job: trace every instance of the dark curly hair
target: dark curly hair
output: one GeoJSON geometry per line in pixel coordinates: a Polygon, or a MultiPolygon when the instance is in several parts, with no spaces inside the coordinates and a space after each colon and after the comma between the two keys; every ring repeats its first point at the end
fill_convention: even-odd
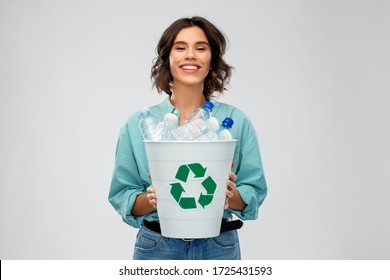
{"type": "Polygon", "coordinates": [[[205,80],[203,94],[208,100],[215,91],[222,93],[226,88],[225,86],[229,83],[233,67],[232,67],[225,62],[223,57],[226,51],[227,41],[224,35],[214,25],[204,18],[197,16],[190,18],[182,18],[175,21],[165,30],[160,39],[156,49],[157,56],[154,60],[154,63],[151,70],[151,78],[153,81],[153,86],[157,89],[159,93],[164,92],[171,96],[172,92],[172,82],[173,78],[170,71],[169,56],[177,35],[182,29],[194,26],[197,26],[204,31],[211,47],[211,69],[205,80]]]}

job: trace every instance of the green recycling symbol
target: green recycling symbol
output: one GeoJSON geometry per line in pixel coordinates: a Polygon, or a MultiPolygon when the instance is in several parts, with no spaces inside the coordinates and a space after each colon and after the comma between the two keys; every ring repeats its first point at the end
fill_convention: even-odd
{"type": "MultiPolygon", "coordinates": [[[[171,183],[171,188],[170,192],[172,196],[182,209],[193,209],[197,208],[197,205],[195,197],[184,197],[185,190],[180,182],[171,183]]],[[[194,178],[201,178],[205,176],[207,167],[205,169],[200,163],[182,164],[178,169],[175,178],[186,184],[191,170],[194,175],[194,178]]],[[[209,175],[200,183],[206,191],[206,194],[201,192],[197,200],[198,203],[204,208],[212,202],[217,185],[213,179],[209,175]]]]}

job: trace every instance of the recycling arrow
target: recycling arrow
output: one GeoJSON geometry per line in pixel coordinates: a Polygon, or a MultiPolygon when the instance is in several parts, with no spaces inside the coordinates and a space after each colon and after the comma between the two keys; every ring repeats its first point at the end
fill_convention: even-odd
{"type": "Polygon", "coordinates": [[[197,163],[193,163],[188,165],[191,170],[195,175],[195,178],[199,178],[204,176],[206,172],[206,169],[208,168],[203,168],[203,166],[201,164],[197,163]]]}
{"type": "Polygon", "coordinates": [[[203,187],[206,189],[207,193],[208,194],[205,194],[201,193],[199,199],[198,198],[198,203],[204,208],[212,202],[217,185],[213,179],[209,176],[202,182],[203,187]]]}
{"type": "Polygon", "coordinates": [[[203,167],[201,164],[197,163],[193,163],[191,164],[185,165],[181,165],[178,170],[176,174],[175,178],[184,182],[186,182],[188,178],[190,170],[194,173],[196,179],[204,176],[207,168],[203,168],[203,167]]]}
{"type": "MultiPolygon", "coordinates": [[[[185,190],[181,184],[187,182],[189,178],[190,170],[194,174],[194,178],[200,178],[204,177],[206,173],[207,167],[205,168],[199,163],[192,163],[188,164],[181,165],[178,169],[174,177],[183,183],[178,182],[171,183],[171,188],[170,193],[174,199],[179,205],[182,209],[193,209],[197,208],[196,199],[193,197],[187,197],[183,196],[185,190]]],[[[201,192],[197,201],[204,209],[208,205],[213,201],[215,190],[216,192],[217,185],[210,175],[203,180],[201,184],[206,191],[206,194],[201,192]]]]}
{"type": "Polygon", "coordinates": [[[196,208],[196,203],[195,198],[191,197],[182,197],[182,193],[185,192],[184,188],[182,187],[180,183],[173,183],[171,188],[170,193],[183,209],[191,209],[196,208]]]}
{"type": "Polygon", "coordinates": [[[189,168],[187,165],[181,165],[178,170],[176,174],[175,178],[184,182],[186,182],[189,174],[190,169],[189,168]]]}

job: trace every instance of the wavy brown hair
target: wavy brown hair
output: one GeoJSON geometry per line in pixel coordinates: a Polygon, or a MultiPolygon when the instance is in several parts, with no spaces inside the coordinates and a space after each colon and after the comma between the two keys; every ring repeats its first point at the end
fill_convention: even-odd
{"type": "Polygon", "coordinates": [[[169,56],[177,35],[182,29],[194,26],[197,26],[204,31],[208,40],[211,50],[211,63],[210,71],[205,80],[203,94],[208,100],[215,91],[222,93],[226,88],[225,86],[229,83],[233,67],[232,67],[225,62],[223,57],[225,53],[227,45],[227,40],[220,30],[217,29],[214,25],[204,18],[197,16],[190,18],[182,18],[175,21],[165,30],[160,39],[156,49],[157,56],[154,60],[154,63],[151,70],[151,78],[153,81],[153,86],[157,89],[159,93],[164,92],[171,96],[172,92],[172,83],[173,79],[170,70],[169,56]]]}

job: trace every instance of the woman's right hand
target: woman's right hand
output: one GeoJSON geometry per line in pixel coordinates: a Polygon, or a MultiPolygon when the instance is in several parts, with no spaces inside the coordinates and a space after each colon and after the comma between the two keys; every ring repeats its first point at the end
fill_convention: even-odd
{"type": "Polygon", "coordinates": [[[146,189],[148,202],[156,209],[157,207],[157,200],[155,191],[152,185],[150,186],[146,189]]]}

